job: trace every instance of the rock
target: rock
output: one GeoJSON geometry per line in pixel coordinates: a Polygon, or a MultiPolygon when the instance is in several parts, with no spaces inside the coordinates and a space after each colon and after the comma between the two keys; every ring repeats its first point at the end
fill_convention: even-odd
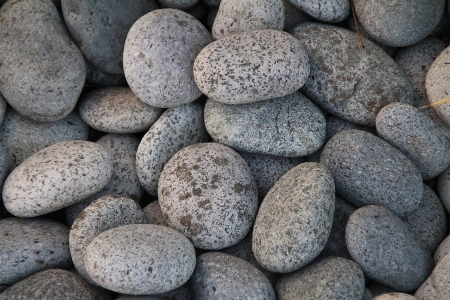
{"type": "Polygon", "coordinates": [[[104,196],[91,204],[79,215],[71,227],[69,239],[70,246],[70,250],[74,265],[79,273],[90,283],[96,285],[96,284],[90,277],[86,269],[84,260],[86,252],[86,249],[92,240],[101,233],[110,229],[124,225],[133,224],[147,224],[148,221],[143,211],[135,201],[129,198],[118,196],[104,196]]]}
{"type": "Polygon", "coordinates": [[[89,126],[100,131],[111,133],[119,133],[123,134],[130,133],[135,133],[148,130],[151,126],[160,116],[163,112],[163,109],[150,106],[138,99],[133,93],[130,88],[124,87],[109,87],[95,90],[83,97],[80,102],[79,109],[80,115],[89,126]]]}
{"type": "Polygon", "coordinates": [[[450,212],[450,166],[439,175],[437,179],[437,191],[440,198],[447,212],[450,212]]]}
{"type": "Polygon", "coordinates": [[[410,1],[402,0],[393,2],[387,0],[377,1],[373,0],[367,1],[359,0],[355,0],[354,5],[355,11],[359,21],[364,27],[371,37],[387,45],[398,47],[408,46],[420,41],[433,31],[439,22],[444,10],[445,0],[418,0],[410,1]]]}
{"type": "Polygon", "coordinates": [[[325,22],[335,23],[340,22],[346,19],[350,14],[351,7],[349,0],[333,0],[324,2],[320,0],[287,0],[299,9],[307,13],[316,19],[325,22]]]}
{"type": "Polygon", "coordinates": [[[238,105],[225,104],[208,99],[205,108],[205,124],[208,132],[214,140],[241,151],[270,155],[289,157],[298,157],[310,154],[318,150],[324,141],[326,124],[324,117],[318,108],[308,99],[298,92],[289,95],[264,101],[238,105]]]}
{"type": "Polygon", "coordinates": [[[179,10],[184,10],[192,7],[196,5],[200,0],[158,0],[163,6],[176,9],[179,10]]]}
{"type": "Polygon", "coordinates": [[[92,142],[82,141],[69,141],[58,143],[43,149],[27,159],[10,173],[3,186],[3,199],[5,206],[9,212],[16,216],[23,217],[32,217],[42,215],[68,206],[78,202],[100,190],[107,184],[112,174],[112,165],[110,153],[100,145],[92,142]]]}
{"type": "Polygon", "coordinates": [[[4,20],[0,24],[0,39],[5,42],[0,43],[0,91],[11,106],[20,113],[36,121],[45,122],[57,121],[68,115],[75,106],[84,84],[86,74],[83,56],[72,41],[63,24],[53,3],[49,0],[36,1],[32,0],[22,0],[18,1],[10,1],[1,7],[0,19],[4,20]]]}
{"type": "Polygon", "coordinates": [[[435,264],[439,264],[437,263],[448,254],[450,253],[450,236],[447,236],[439,245],[437,249],[434,253],[434,256],[433,256],[435,264]]]}
{"type": "Polygon", "coordinates": [[[396,292],[395,290],[378,282],[374,281],[371,281],[368,286],[370,291],[371,291],[373,297],[377,297],[376,296],[388,293],[392,293],[396,292]]]}
{"type": "Polygon", "coordinates": [[[202,94],[195,84],[192,70],[194,59],[201,50],[213,40],[206,28],[195,18],[184,12],[172,9],[160,9],[147,14],[134,23],[127,36],[125,44],[123,61],[126,79],[131,89],[141,101],[156,107],[173,107],[194,101],[202,94]]]}
{"type": "Polygon", "coordinates": [[[402,293],[390,293],[386,294],[383,294],[373,298],[373,300],[418,300],[415,297],[408,294],[402,293]]]}
{"type": "MultiPolygon", "coordinates": [[[[11,163],[6,150],[2,141],[0,141],[0,186],[3,186],[3,184],[9,173],[10,165],[11,163]]],[[[2,201],[0,201],[0,220],[3,213],[4,207],[2,201]]]]}
{"type": "Polygon", "coordinates": [[[148,296],[142,296],[124,295],[120,296],[115,300],[194,300],[193,294],[190,289],[187,283],[172,291],[170,291],[166,293],[148,296]]]}
{"type": "Polygon", "coordinates": [[[95,2],[84,0],[80,1],[76,0],[61,0],[62,11],[66,25],[79,49],[90,63],[95,67],[106,73],[119,74],[123,73],[123,50],[127,34],[133,24],[142,16],[151,11],[158,8],[156,0],[139,0],[131,2],[110,2],[106,0],[95,1],[95,2]]]}
{"type": "Polygon", "coordinates": [[[151,224],[166,226],[170,226],[169,225],[162,212],[158,200],[156,200],[147,205],[144,209],[144,212],[148,220],[148,223],[151,224]]]}
{"type": "Polygon", "coordinates": [[[231,246],[242,240],[250,230],[256,215],[258,204],[258,199],[256,183],[246,162],[234,151],[229,147],[216,143],[205,143],[188,146],[176,153],[165,166],[161,174],[158,189],[158,198],[161,209],[170,226],[178,230],[190,239],[194,246],[201,249],[215,250],[231,246]]]}
{"type": "Polygon", "coordinates": [[[365,47],[361,49],[356,33],[335,26],[313,23],[303,23],[296,27],[292,33],[304,46],[308,53],[311,65],[311,73],[301,90],[307,97],[334,115],[348,121],[363,125],[374,126],[376,114],[384,106],[392,102],[412,103],[413,95],[412,86],[405,74],[390,56],[370,41],[362,37],[365,47]]]}
{"type": "Polygon", "coordinates": [[[283,0],[270,0],[250,1],[228,0],[222,0],[212,28],[212,35],[214,39],[218,40],[233,34],[255,30],[263,30],[267,29],[282,30],[284,25],[284,9],[283,0]]]}
{"type": "Polygon", "coordinates": [[[183,148],[189,145],[208,141],[208,135],[206,131],[204,123],[203,108],[201,105],[194,103],[167,109],[163,114],[152,126],[142,139],[139,145],[136,155],[136,167],[139,180],[143,188],[151,195],[157,196],[159,178],[164,166],[174,154],[183,148]]]}
{"type": "Polygon", "coordinates": [[[317,261],[294,273],[283,275],[277,283],[275,287],[276,293],[279,300],[306,299],[336,299],[361,300],[364,293],[365,283],[363,272],[359,266],[351,260],[339,257],[328,257],[321,260],[317,261]]]}
{"type": "Polygon", "coordinates": [[[334,184],[331,174],[323,165],[316,163],[304,163],[292,169],[282,176],[268,193],[260,206],[253,230],[252,248],[256,259],[264,268],[272,272],[285,273],[296,271],[313,261],[323,249],[328,239],[332,226],[334,211],[334,184]]]}
{"type": "Polygon", "coordinates": [[[275,293],[268,279],[255,267],[243,259],[219,252],[210,252],[202,254],[198,257],[195,270],[190,280],[190,286],[194,293],[196,299],[200,300],[215,299],[260,299],[275,300],[275,293]]]}
{"type": "Polygon", "coordinates": [[[398,291],[405,292],[411,292],[418,288],[425,280],[431,272],[434,265],[431,255],[423,245],[401,220],[385,207],[373,205],[369,205],[359,209],[350,216],[346,229],[346,241],[349,252],[354,261],[360,265],[363,270],[365,275],[381,283],[398,291]]]}
{"type": "Polygon", "coordinates": [[[255,30],[225,37],[206,46],[198,55],[194,63],[194,75],[195,81],[200,90],[212,100],[228,104],[241,104],[255,102],[288,95],[299,89],[305,82],[309,74],[309,59],[300,42],[288,33],[274,30],[255,30]]]}
{"type": "Polygon", "coordinates": [[[384,206],[400,217],[409,215],[419,207],[423,193],[422,177],[413,163],[401,152],[386,142],[372,134],[358,130],[346,130],[334,136],[324,147],[321,157],[321,161],[332,173],[336,187],[336,193],[357,207],[374,204],[384,206]]]}
{"type": "Polygon", "coordinates": [[[86,250],[85,262],[86,268],[91,278],[98,284],[107,289],[120,293],[139,295],[147,295],[164,293],[172,290],[187,282],[194,270],[196,260],[194,248],[187,238],[175,230],[164,226],[145,224],[133,224],[118,227],[105,231],[96,237],[89,245],[86,250]]]}
{"type": "Polygon", "coordinates": [[[371,291],[366,287],[364,293],[362,300],[371,300],[373,298],[372,295],[371,291]]]}
{"type": "Polygon", "coordinates": [[[102,87],[117,86],[126,86],[127,84],[126,79],[124,74],[114,74],[106,73],[98,69],[93,66],[85,59],[86,75],[86,82],[90,84],[102,87]]]}
{"type": "Polygon", "coordinates": [[[446,299],[450,293],[450,285],[448,280],[450,269],[450,255],[446,255],[436,266],[430,276],[426,280],[418,289],[414,295],[416,299],[423,300],[446,299]]]}
{"type": "Polygon", "coordinates": [[[2,242],[0,246],[0,255],[1,259],[0,270],[0,284],[4,284],[11,285],[35,273],[46,269],[58,267],[63,268],[70,266],[72,262],[69,249],[69,228],[57,222],[49,220],[36,218],[32,219],[8,218],[0,221],[0,235],[2,238],[2,242]]]}
{"type": "Polygon", "coordinates": [[[442,173],[450,164],[450,143],[448,139],[430,118],[414,107],[408,104],[396,103],[391,103],[381,109],[376,118],[376,127],[379,136],[402,152],[414,163],[421,174],[424,180],[430,179],[435,177],[442,173]]]}
{"type": "Polygon", "coordinates": [[[283,31],[290,32],[293,28],[302,23],[306,22],[310,22],[314,20],[313,18],[303,11],[299,9],[288,1],[289,0],[283,0],[284,10],[285,15],[283,31]]]}
{"type": "Polygon", "coordinates": [[[7,156],[11,164],[10,167],[15,168],[28,158],[37,152],[47,147],[60,142],[74,140],[87,140],[89,136],[89,126],[84,122],[76,111],[71,112],[69,115],[60,120],[53,122],[48,122],[44,123],[31,120],[21,115],[11,108],[6,111],[4,121],[0,128],[0,138],[5,146],[7,156]]]}
{"type": "Polygon", "coordinates": [[[95,299],[98,300],[111,300],[112,298],[112,292],[97,286],[92,285],[85,280],[76,269],[75,267],[70,267],[72,268],[66,269],[78,278],[89,291],[93,294],[95,299]]]}
{"type": "Polygon", "coordinates": [[[8,105],[6,101],[2,95],[1,94],[0,92],[0,124],[2,124],[6,110],[8,105]]]}

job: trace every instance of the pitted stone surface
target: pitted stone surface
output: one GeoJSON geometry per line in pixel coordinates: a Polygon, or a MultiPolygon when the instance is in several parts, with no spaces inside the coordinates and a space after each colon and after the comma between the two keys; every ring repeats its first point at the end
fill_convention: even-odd
{"type": "Polygon", "coordinates": [[[291,3],[298,8],[307,13],[316,19],[325,22],[331,23],[335,23],[340,22],[346,19],[350,14],[351,7],[349,0],[331,0],[327,1],[317,0],[287,0],[291,3]]]}

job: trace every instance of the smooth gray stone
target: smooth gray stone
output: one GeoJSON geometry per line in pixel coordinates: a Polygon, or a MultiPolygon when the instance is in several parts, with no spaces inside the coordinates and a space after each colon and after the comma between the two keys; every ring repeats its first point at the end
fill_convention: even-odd
{"type": "Polygon", "coordinates": [[[242,240],[251,229],[256,216],[258,204],[257,185],[247,164],[241,156],[229,147],[216,143],[203,143],[189,146],[176,153],[165,166],[161,174],[158,189],[158,198],[161,209],[170,226],[178,230],[188,237],[196,248],[209,250],[216,250],[231,246],[242,240]]]}
{"type": "Polygon", "coordinates": [[[385,207],[373,205],[369,205],[359,209],[351,215],[347,224],[346,231],[346,241],[349,252],[354,261],[358,263],[363,270],[365,275],[389,287],[401,292],[411,292],[418,288],[430,274],[434,266],[433,260],[429,252],[410,230],[406,224],[385,207]]]}
{"type": "Polygon", "coordinates": [[[289,171],[279,179],[275,185],[268,193],[260,206],[253,230],[252,248],[256,259],[267,270],[280,273],[286,273],[298,270],[314,260],[324,248],[331,231],[335,205],[335,193],[332,175],[323,165],[316,163],[303,163],[289,171]]]}
{"type": "Polygon", "coordinates": [[[18,300],[41,299],[60,299],[75,300],[79,299],[88,300],[97,300],[97,294],[92,289],[88,288],[80,278],[68,271],[61,269],[49,269],[38,273],[37,273],[17,283],[6,290],[0,295],[0,300],[18,300]]]}
{"type": "Polygon", "coordinates": [[[106,73],[119,74],[123,74],[123,50],[127,34],[131,27],[139,18],[153,10],[158,8],[156,0],[111,1],[105,0],[90,1],[88,0],[61,0],[63,14],[66,25],[79,49],[87,60],[96,68],[106,73]]]}
{"type": "Polygon", "coordinates": [[[11,172],[3,185],[3,198],[4,204],[8,211],[17,217],[34,217],[58,210],[78,202],[102,189],[108,182],[112,175],[112,162],[110,153],[100,145],[92,142],[74,140],[55,144],[41,150],[29,158],[11,172]]]}
{"type": "Polygon", "coordinates": [[[162,212],[158,200],[156,200],[144,207],[144,212],[148,220],[149,224],[152,224],[165,226],[169,226],[169,225],[162,212]]]}
{"type": "Polygon", "coordinates": [[[413,97],[412,86],[406,75],[390,56],[372,42],[363,37],[365,47],[361,49],[356,33],[339,27],[315,23],[303,23],[293,29],[292,33],[304,46],[309,55],[311,66],[311,73],[301,90],[307,97],[332,114],[348,121],[363,125],[375,126],[375,116],[381,108],[391,102],[397,102],[412,103],[413,97]]]}
{"type": "Polygon", "coordinates": [[[5,42],[0,43],[0,91],[11,106],[20,113],[36,121],[45,122],[50,122],[58,120],[69,114],[76,104],[85,82],[86,73],[84,60],[82,55],[71,39],[60,18],[57,10],[50,0],[20,0],[16,1],[10,1],[1,7],[0,12],[0,39],[5,42]]]}
{"type": "Polygon", "coordinates": [[[277,283],[275,289],[278,300],[307,299],[334,299],[361,300],[363,296],[365,287],[365,281],[363,272],[357,264],[351,260],[339,257],[327,257],[311,264],[294,273],[283,275],[277,283]]]}
{"type": "Polygon", "coordinates": [[[387,45],[398,47],[404,47],[418,42],[430,34],[437,25],[443,13],[445,4],[445,0],[401,0],[397,1],[381,0],[355,0],[354,3],[355,12],[359,20],[371,37],[387,45]]]}
{"type": "Polygon", "coordinates": [[[373,298],[373,300],[417,300],[417,298],[411,295],[403,293],[390,293],[386,294],[383,294],[373,298]]]}
{"type": "Polygon", "coordinates": [[[450,267],[450,255],[445,255],[436,266],[431,274],[426,280],[418,289],[414,295],[416,299],[422,300],[426,300],[447,299],[450,294],[450,285],[449,281],[450,267]]]}
{"type": "Polygon", "coordinates": [[[435,177],[442,173],[450,164],[450,143],[448,139],[430,118],[411,105],[400,103],[391,103],[381,109],[376,118],[376,126],[379,137],[383,139],[398,149],[403,153],[414,163],[421,174],[424,180],[430,179],[435,177]]]}
{"type": "Polygon", "coordinates": [[[129,31],[125,44],[123,61],[126,79],[131,89],[141,101],[156,107],[172,107],[191,102],[198,98],[202,93],[195,84],[193,70],[194,59],[202,49],[212,41],[211,35],[200,22],[190,15],[182,11],[174,9],[160,9],[146,15],[138,20],[129,31]]]}
{"type": "Polygon", "coordinates": [[[205,127],[204,120],[203,107],[196,102],[167,109],[157,121],[152,126],[142,139],[137,150],[136,157],[136,167],[139,181],[143,188],[150,194],[154,196],[158,196],[158,186],[159,178],[164,166],[174,154],[183,148],[192,144],[208,142],[208,135],[205,127]]]}
{"type": "Polygon", "coordinates": [[[79,107],[79,112],[82,119],[91,127],[100,131],[111,133],[130,134],[148,130],[151,126],[160,116],[165,110],[151,106],[138,99],[128,87],[110,87],[95,90],[87,94],[80,100],[79,107]]]}
{"type": "Polygon", "coordinates": [[[427,249],[428,249],[432,255],[446,236],[447,226],[446,212],[440,200],[436,194],[431,188],[424,184],[423,187],[423,196],[419,208],[411,214],[405,217],[401,218],[408,226],[409,230],[415,234],[418,240],[420,240],[427,249]]]}
{"type": "Polygon", "coordinates": [[[439,261],[448,254],[450,253],[450,235],[449,235],[440,243],[437,249],[434,253],[434,256],[433,256],[435,264],[438,264],[439,261]]]}
{"type": "Polygon", "coordinates": [[[255,30],[263,30],[270,29],[282,31],[284,24],[284,17],[285,19],[283,0],[267,0],[251,1],[229,0],[222,0],[211,31],[213,38],[217,40],[221,39],[229,35],[255,30]]]}
{"type": "Polygon", "coordinates": [[[85,59],[86,75],[86,83],[94,85],[103,87],[116,86],[126,86],[127,84],[126,79],[124,74],[114,74],[106,73],[98,69],[93,66],[85,59]]]}
{"type": "Polygon", "coordinates": [[[324,117],[318,108],[308,99],[299,92],[295,92],[289,95],[278,98],[246,104],[234,105],[217,102],[210,99],[206,102],[205,111],[205,121],[206,129],[215,142],[219,142],[238,150],[255,153],[287,157],[300,157],[313,153],[321,147],[325,138],[326,122],[324,117]]]}
{"type": "Polygon", "coordinates": [[[400,151],[381,139],[372,134],[358,130],[346,130],[334,136],[325,146],[322,152],[321,161],[332,173],[336,187],[336,192],[345,199],[358,207],[374,204],[385,206],[398,216],[407,216],[417,209],[420,205],[423,193],[422,177],[413,163],[400,151]]]}
{"type": "Polygon", "coordinates": [[[101,286],[118,293],[137,295],[147,295],[164,293],[177,288],[187,282],[194,270],[196,260],[194,247],[184,235],[173,229],[163,226],[148,224],[130,224],[110,229],[97,236],[87,247],[85,258],[85,266],[91,278],[101,286]]]}
{"type": "Polygon", "coordinates": [[[4,284],[11,285],[39,271],[55,267],[64,268],[72,264],[69,248],[69,228],[57,222],[44,219],[31,219],[7,218],[0,221],[0,234],[1,238],[0,251],[0,284],[4,284]]]}
{"type": "Polygon", "coordinates": [[[89,126],[84,122],[76,111],[71,112],[69,115],[60,120],[53,122],[46,122],[46,123],[34,121],[21,115],[11,108],[7,109],[4,120],[0,128],[0,138],[3,142],[11,168],[15,168],[28,158],[39,151],[47,147],[60,142],[74,140],[87,140],[89,136],[89,126]]]}
{"type": "Polygon", "coordinates": [[[194,298],[193,294],[190,289],[188,283],[187,283],[172,291],[170,291],[166,293],[154,295],[140,296],[127,295],[123,295],[119,296],[116,300],[194,300],[194,298]]]}
{"type": "Polygon", "coordinates": [[[97,285],[90,277],[86,269],[84,260],[87,248],[91,241],[101,233],[110,229],[124,225],[133,224],[147,224],[148,222],[145,214],[140,206],[132,199],[120,196],[104,196],[95,201],[82,211],[73,224],[70,230],[69,239],[70,250],[73,262],[75,267],[81,276],[87,281],[92,284],[97,285]]]}
{"type": "Polygon", "coordinates": [[[228,104],[242,104],[266,100],[291,94],[297,90],[304,84],[308,77],[310,69],[308,55],[299,41],[291,35],[285,32],[273,30],[255,30],[228,36],[220,40],[214,42],[203,48],[196,58],[194,64],[194,75],[195,81],[200,90],[212,100],[228,104]]]}
{"type": "Polygon", "coordinates": [[[298,8],[307,13],[316,19],[324,22],[335,23],[345,20],[350,14],[351,8],[349,0],[330,0],[326,1],[318,0],[287,0],[291,3],[298,8]]]}
{"type": "Polygon", "coordinates": [[[285,15],[283,31],[290,32],[293,28],[302,23],[306,22],[310,22],[314,20],[312,17],[292,4],[287,0],[283,0],[284,10],[285,15]]]}
{"type": "Polygon", "coordinates": [[[175,9],[182,10],[188,9],[196,5],[200,0],[158,0],[163,6],[175,9]]]}
{"type": "Polygon", "coordinates": [[[198,256],[195,270],[189,282],[192,290],[197,300],[221,299],[225,300],[242,299],[260,299],[275,300],[275,293],[271,284],[261,271],[254,266],[243,259],[219,252],[209,252],[198,256]]]}

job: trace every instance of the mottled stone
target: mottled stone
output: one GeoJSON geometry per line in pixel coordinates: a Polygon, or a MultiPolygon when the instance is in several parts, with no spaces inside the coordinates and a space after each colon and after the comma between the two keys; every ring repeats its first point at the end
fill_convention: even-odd
{"type": "Polygon", "coordinates": [[[161,172],[164,166],[174,154],[183,148],[189,145],[208,141],[208,135],[205,128],[203,112],[203,108],[200,104],[191,103],[184,105],[167,109],[163,114],[152,126],[142,139],[139,145],[136,156],[136,165],[138,177],[141,184],[146,191],[153,196],[157,196],[158,183],[161,172]]]}
{"type": "Polygon", "coordinates": [[[268,193],[260,206],[253,230],[252,248],[256,259],[266,269],[273,272],[286,273],[298,270],[314,260],[323,249],[328,239],[333,222],[335,195],[333,179],[330,173],[323,165],[316,163],[304,163],[292,169],[282,176],[268,193]]]}
{"type": "Polygon", "coordinates": [[[141,101],[156,107],[172,107],[191,102],[198,98],[201,94],[194,81],[193,68],[194,59],[201,50],[213,40],[210,34],[200,22],[185,12],[173,9],[160,9],[147,14],[136,22],[129,31],[125,44],[123,59],[126,79],[131,89],[141,101]]]}
{"type": "Polygon", "coordinates": [[[432,257],[425,247],[408,228],[409,227],[390,211],[386,208],[381,206],[370,205],[359,209],[350,216],[346,230],[346,239],[349,252],[354,261],[358,263],[363,270],[365,275],[387,286],[402,292],[411,292],[418,288],[425,280],[431,272],[434,265],[432,257]]]}
{"type": "Polygon", "coordinates": [[[69,228],[61,224],[54,221],[43,219],[30,219],[9,218],[0,220],[0,235],[1,239],[0,250],[0,284],[6,284],[11,285],[39,271],[56,267],[62,268],[70,266],[72,262],[69,249],[69,228]]]}
{"type": "Polygon", "coordinates": [[[148,223],[151,224],[166,226],[170,226],[169,225],[162,212],[158,200],[156,200],[147,205],[144,209],[144,212],[148,220],[148,223]]]}
{"type": "Polygon", "coordinates": [[[187,238],[176,230],[163,226],[148,224],[134,224],[117,227],[106,231],[96,237],[89,245],[86,250],[85,262],[86,268],[91,278],[104,288],[120,293],[136,295],[145,295],[158,294],[170,291],[184,284],[193,273],[196,260],[194,248],[187,238]]]}
{"type": "Polygon", "coordinates": [[[56,8],[50,0],[20,0],[16,1],[9,1],[0,8],[0,39],[4,42],[0,43],[0,90],[4,97],[13,108],[20,113],[36,121],[47,122],[55,121],[64,117],[69,114],[76,104],[85,82],[86,71],[83,56],[72,41],[61,20],[56,8]]]}
{"type": "Polygon", "coordinates": [[[422,177],[413,163],[400,151],[381,139],[372,134],[358,130],[346,130],[334,136],[324,147],[321,157],[321,161],[332,173],[336,186],[336,192],[345,199],[358,207],[373,204],[385,206],[399,216],[407,216],[419,207],[423,193],[422,177]]]}
{"type": "Polygon", "coordinates": [[[229,147],[216,143],[204,143],[189,146],[176,153],[165,166],[161,174],[158,189],[158,197],[161,209],[170,226],[178,230],[188,237],[197,248],[215,250],[231,246],[240,241],[250,230],[255,218],[258,204],[258,200],[256,183],[247,164],[241,156],[229,147]]]}
{"type": "Polygon", "coordinates": [[[117,86],[126,86],[127,84],[126,79],[124,74],[114,74],[106,73],[98,69],[93,66],[85,59],[86,75],[86,83],[102,87],[117,86]]]}
{"type": "Polygon", "coordinates": [[[413,296],[408,294],[402,293],[386,293],[388,294],[383,294],[373,298],[373,300],[416,300],[418,299],[413,296]]]}
{"type": "Polygon", "coordinates": [[[107,184],[112,174],[112,167],[111,156],[108,151],[96,143],[84,141],[68,141],[58,143],[43,149],[30,157],[12,171],[6,180],[3,187],[3,199],[5,206],[9,212],[16,216],[23,217],[30,217],[42,215],[68,206],[78,202],[100,190],[107,184]]]}
{"type": "Polygon", "coordinates": [[[365,281],[363,272],[359,266],[351,260],[339,257],[327,257],[311,264],[294,273],[283,275],[277,283],[275,289],[278,300],[307,299],[334,299],[361,300],[364,293],[365,281]]]}
{"type": "Polygon", "coordinates": [[[260,299],[275,300],[275,293],[271,284],[261,271],[254,266],[243,259],[219,252],[209,252],[199,256],[196,265],[195,270],[189,282],[192,289],[197,300],[221,299],[225,300],[240,299],[260,299]]]}
{"type": "Polygon", "coordinates": [[[316,19],[324,22],[335,23],[345,20],[349,16],[351,8],[349,0],[330,0],[326,1],[318,0],[287,0],[291,3],[298,8],[307,13],[316,19]]]}
{"type": "Polygon", "coordinates": [[[391,102],[397,102],[412,103],[413,95],[412,86],[405,74],[392,58],[376,45],[363,37],[365,47],[361,49],[356,33],[339,27],[329,25],[313,23],[302,23],[293,30],[293,35],[299,39],[308,53],[311,66],[311,73],[301,90],[307,97],[334,115],[344,119],[358,124],[374,126],[376,115],[381,108],[391,102]]]}
{"type": "Polygon", "coordinates": [[[273,30],[255,30],[228,36],[212,43],[205,47],[196,58],[194,64],[194,75],[195,81],[200,90],[212,100],[228,104],[244,104],[289,95],[299,89],[305,82],[309,74],[309,61],[308,56],[300,42],[295,37],[285,32],[273,30]]]}
{"type": "Polygon", "coordinates": [[[426,300],[447,299],[450,294],[450,284],[449,280],[450,268],[450,255],[445,255],[436,266],[431,274],[426,280],[418,289],[414,295],[416,299],[422,300],[426,300]]]}
{"type": "Polygon", "coordinates": [[[180,10],[184,10],[192,7],[196,5],[200,0],[158,0],[163,6],[172,8],[180,10]]]}
{"type": "Polygon", "coordinates": [[[433,256],[435,264],[439,264],[437,263],[448,254],[450,253],[450,235],[449,235],[440,243],[437,249],[434,253],[434,256],[433,256]]]}

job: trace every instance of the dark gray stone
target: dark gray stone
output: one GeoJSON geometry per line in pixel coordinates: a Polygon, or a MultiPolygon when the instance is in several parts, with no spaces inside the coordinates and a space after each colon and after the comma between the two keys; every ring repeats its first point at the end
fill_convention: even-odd
{"type": "Polygon", "coordinates": [[[436,266],[430,276],[426,280],[419,288],[414,295],[416,299],[421,300],[426,300],[447,299],[450,294],[450,285],[449,281],[450,267],[450,255],[446,255],[436,266]]]}
{"type": "Polygon", "coordinates": [[[210,6],[217,7],[219,7],[221,2],[221,0],[203,0],[203,2],[210,6]]]}
{"type": "Polygon", "coordinates": [[[375,297],[383,294],[396,292],[395,290],[378,282],[374,281],[373,281],[369,283],[368,287],[371,292],[373,297],[375,297]]]}
{"type": "Polygon", "coordinates": [[[126,86],[127,84],[126,79],[124,74],[114,74],[106,73],[98,69],[93,66],[85,59],[86,75],[86,83],[102,87],[117,86],[126,86]]]}
{"type": "Polygon", "coordinates": [[[372,294],[370,290],[366,287],[364,293],[362,300],[372,300],[373,296],[372,298],[372,294]]]}
{"type": "Polygon", "coordinates": [[[331,0],[327,1],[317,0],[287,0],[295,6],[303,11],[307,13],[316,19],[325,22],[335,23],[340,22],[346,19],[350,14],[351,7],[349,0],[331,0]]]}

